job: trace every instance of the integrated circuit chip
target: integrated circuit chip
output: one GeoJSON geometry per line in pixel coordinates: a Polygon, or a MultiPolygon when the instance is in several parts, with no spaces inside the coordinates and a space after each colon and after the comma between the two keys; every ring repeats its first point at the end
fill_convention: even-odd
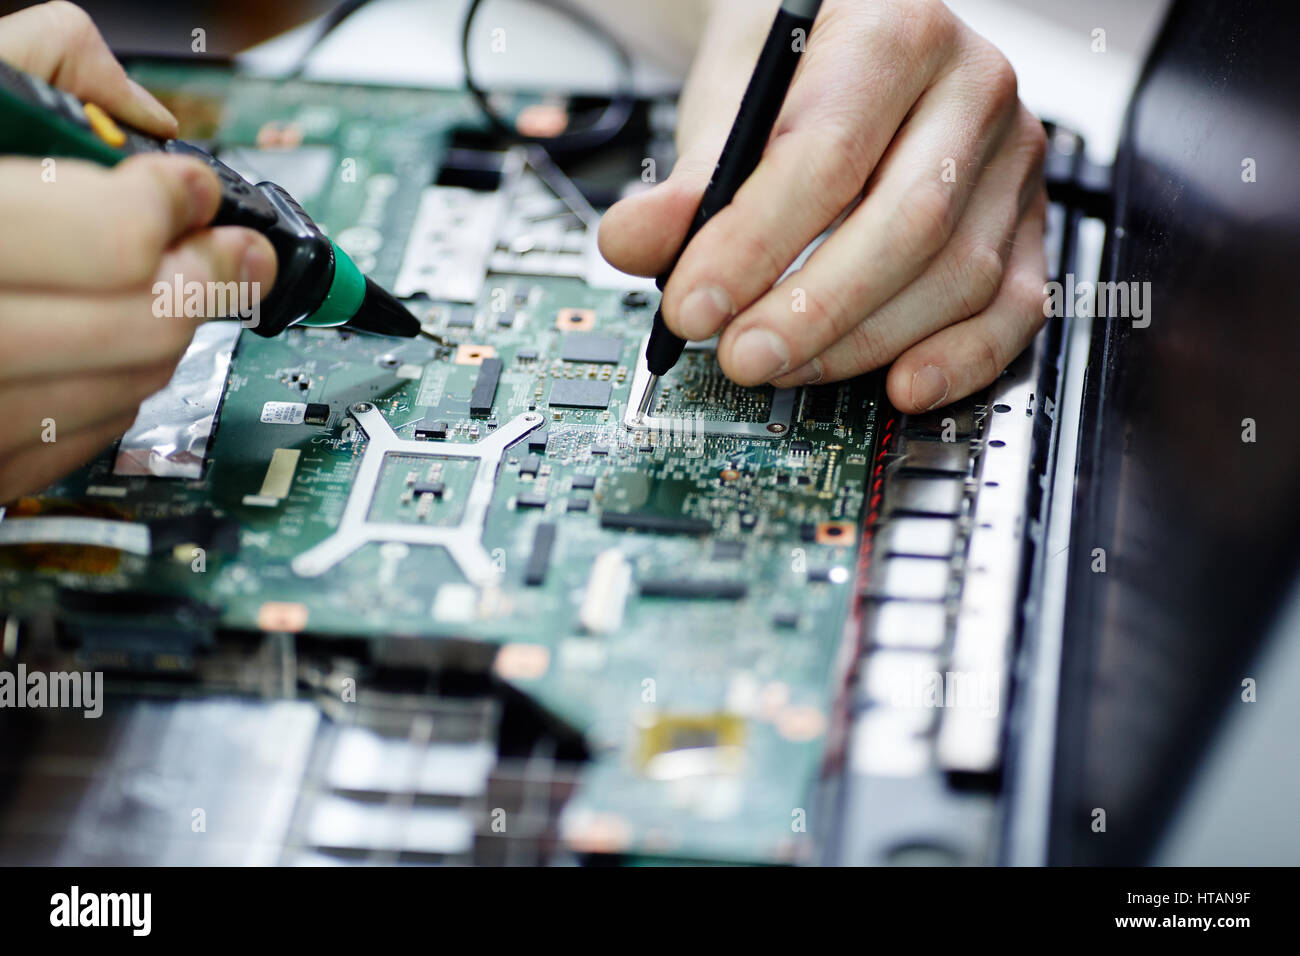
{"type": "Polygon", "coordinates": [[[627,513],[605,511],[601,517],[601,527],[612,530],[627,530],[646,531],[670,534],[692,534],[701,535],[710,533],[714,527],[708,520],[687,517],[638,512],[627,513]]]}
{"type": "Polygon", "coordinates": [[[479,373],[470,400],[470,415],[477,417],[486,417],[490,415],[503,368],[503,362],[497,358],[484,358],[479,367],[479,373]]]}
{"type": "Polygon", "coordinates": [[[560,355],[563,360],[569,362],[615,364],[619,362],[623,352],[624,340],[620,337],[581,332],[573,332],[564,334],[560,355]]]}
{"type": "Polygon", "coordinates": [[[717,540],[713,545],[711,559],[715,561],[738,561],[743,559],[745,552],[745,544],[739,541],[717,540]]]}
{"type": "Polygon", "coordinates": [[[542,586],[545,582],[555,542],[557,529],[555,523],[542,523],[537,526],[534,535],[532,548],[525,573],[525,584],[531,587],[542,586]]]}
{"type": "Polygon", "coordinates": [[[640,585],[640,594],[649,597],[666,597],[690,600],[741,600],[748,594],[748,586],[742,581],[671,578],[643,581],[640,585]]]}
{"type": "Polygon", "coordinates": [[[612,385],[608,382],[574,379],[558,379],[552,385],[549,401],[550,406],[606,410],[610,404],[612,393],[612,385]]]}
{"type": "Polygon", "coordinates": [[[445,440],[448,433],[448,424],[445,422],[436,421],[434,422],[423,422],[416,426],[414,433],[416,438],[420,440],[445,440]]]}

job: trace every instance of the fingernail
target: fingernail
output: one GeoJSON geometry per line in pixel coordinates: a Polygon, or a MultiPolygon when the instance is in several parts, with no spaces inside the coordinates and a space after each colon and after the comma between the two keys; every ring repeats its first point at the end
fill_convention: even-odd
{"type": "Polygon", "coordinates": [[[746,380],[766,382],[781,374],[788,368],[790,361],[789,351],[783,339],[766,329],[753,329],[742,334],[731,348],[731,359],[737,377],[746,380]]]}
{"type": "Polygon", "coordinates": [[[275,261],[265,248],[263,243],[255,240],[249,242],[245,249],[240,265],[240,283],[255,283],[260,283],[260,295],[266,295],[274,279],[275,261]]]}
{"type": "Polygon", "coordinates": [[[949,381],[941,369],[933,365],[927,365],[916,372],[913,377],[911,389],[912,405],[928,412],[944,404],[949,392],[949,381]]]}
{"type": "Polygon", "coordinates": [[[824,367],[819,359],[814,359],[808,363],[774,381],[773,384],[781,388],[791,388],[819,383],[824,376],[824,367]]]}
{"type": "Polygon", "coordinates": [[[687,338],[696,340],[711,338],[726,320],[734,316],[734,308],[730,298],[726,291],[716,286],[703,286],[692,291],[683,301],[679,310],[678,325],[687,338]]]}
{"type": "Polygon", "coordinates": [[[128,78],[128,83],[138,104],[147,112],[160,123],[175,129],[178,123],[173,114],[162,105],[157,99],[135,80],[128,78]]]}

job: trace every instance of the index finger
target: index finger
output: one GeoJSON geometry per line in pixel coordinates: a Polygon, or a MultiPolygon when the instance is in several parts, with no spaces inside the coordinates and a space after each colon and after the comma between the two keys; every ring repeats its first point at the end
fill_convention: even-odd
{"type": "Polygon", "coordinates": [[[209,221],[220,203],[220,184],[214,173],[198,160],[162,155],[144,155],[131,158],[110,170],[77,160],[57,159],[53,168],[31,159],[0,158],[0,285],[45,288],[124,289],[151,281],[163,251],[179,236],[209,221]],[[52,168],[53,177],[42,174],[52,168]]]}

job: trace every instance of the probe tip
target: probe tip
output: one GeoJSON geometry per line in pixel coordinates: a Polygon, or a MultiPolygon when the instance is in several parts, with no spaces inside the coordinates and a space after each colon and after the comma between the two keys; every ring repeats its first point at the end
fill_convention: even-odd
{"type": "Polygon", "coordinates": [[[370,279],[366,277],[364,298],[356,313],[346,324],[353,328],[385,335],[413,338],[421,334],[422,329],[418,320],[396,298],[370,279]]]}
{"type": "Polygon", "coordinates": [[[652,373],[649,378],[645,389],[642,395],[636,412],[635,421],[639,423],[643,421],[650,408],[651,401],[659,381],[659,376],[652,373]]]}

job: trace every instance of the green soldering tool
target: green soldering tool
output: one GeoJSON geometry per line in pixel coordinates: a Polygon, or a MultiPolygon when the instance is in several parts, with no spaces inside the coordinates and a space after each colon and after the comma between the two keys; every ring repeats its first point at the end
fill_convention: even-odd
{"type": "Polygon", "coordinates": [[[78,158],[112,166],[134,154],[155,152],[194,157],[208,164],[220,178],[223,196],[211,226],[235,225],[252,229],[268,238],[277,253],[278,269],[274,286],[260,303],[258,323],[249,328],[269,338],[294,325],[320,327],[343,326],[383,335],[414,337],[420,334],[420,322],[393,296],[362,274],[350,258],[315,224],[291,195],[273,182],[253,184],[201,148],[180,140],[155,138],[119,124],[97,105],[82,101],[0,61],[0,154],[78,158]]]}

